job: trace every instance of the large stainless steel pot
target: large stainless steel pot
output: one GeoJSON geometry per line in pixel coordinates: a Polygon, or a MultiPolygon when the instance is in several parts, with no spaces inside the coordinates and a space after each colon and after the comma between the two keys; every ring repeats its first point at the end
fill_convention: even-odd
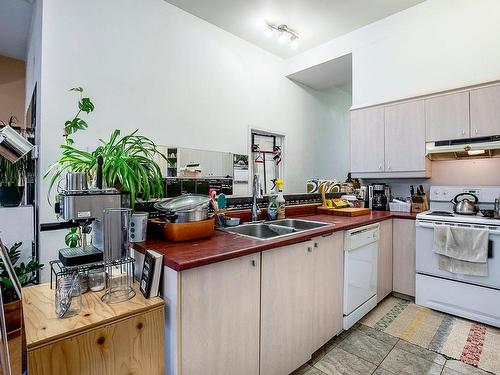
{"type": "Polygon", "coordinates": [[[479,212],[478,201],[479,201],[477,196],[471,193],[462,193],[455,196],[451,201],[453,204],[453,209],[455,213],[463,215],[475,215],[479,212]],[[464,196],[468,196],[474,198],[474,202],[469,199],[467,197],[460,200],[457,199],[464,196]]]}
{"type": "Polygon", "coordinates": [[[166,218],[172,222],[181,223],[208,220],[208,212],[210,201],[210,197],[203,195],[191,194],[187,194],[182,196],[177,197],[156,203],[154,207],[165,214],[166,218]]]}
{"type": "Polygon", "coordinates": [[[208,211],[208,207],[201,207],[188,210],[184,210],[176,211],[174,214],[170,215],[167,214],[167,217],[171,222],[182,223],[200,221],[208,219],[209,215],[208,211]]]}

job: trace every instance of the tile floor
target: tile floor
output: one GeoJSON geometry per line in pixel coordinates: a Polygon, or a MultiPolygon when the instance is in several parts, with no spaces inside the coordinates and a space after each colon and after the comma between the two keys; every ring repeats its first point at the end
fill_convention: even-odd
{"type": "Polygon", "coordinates": [[[309,362],[294,372],[293,375],[388,375],[400,374],[431,375],[486,375],[490,373],[465,364],[459,361],[448,359],[441,355],[361,324],[356,324],[354,327],[331,340],[315,353],[309,362]]]}

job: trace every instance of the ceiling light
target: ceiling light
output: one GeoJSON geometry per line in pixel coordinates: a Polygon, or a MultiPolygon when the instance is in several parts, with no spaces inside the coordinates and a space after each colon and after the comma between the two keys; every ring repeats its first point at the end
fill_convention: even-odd
{"type": "Polygon", "coordinates": [[[274,34],[274,29],[269,26],[267,26],[265,32],[266,37],[271,38],[274,34]]]}
{"type": "Polygon", "coordinates": [[[484,150],[469,150],[468,152],[467,150],[467,154],[470,156],[473,156],[482,155],[486,153],[486,151],[484,150]]]}
{"type": "Polygon", "coordinates": [[[291,29],[285,24],[277,25],[266,21],[267,28],[266,31],[266,36],[271,37],[274,32],[278,32],[280,34],[278,39],[280,43],[284,43],[288,41],[290,42],[290,46],[294,49],[298,47],[298,40],[299,36],[297,32],[291,29]]]}

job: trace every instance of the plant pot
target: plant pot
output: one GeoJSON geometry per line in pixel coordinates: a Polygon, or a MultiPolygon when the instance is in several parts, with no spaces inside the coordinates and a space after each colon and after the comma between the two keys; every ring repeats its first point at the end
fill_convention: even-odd
{"type": "Polygon", "coordinates": [[[16,207],[20,205],[23,195],[24,187],[20,186],[0,186],[0,206],[7,207],[16,207]]]}
{"type": "Polygon", "coordinates": [[[6,323],[6,330],[9,337],[12,337],[16,336],[16,333],[19,333],[21,328],[21,310],[22,306],[21,304],[21,300],[17,300],[12,302],[3,305],[6,323]]]}

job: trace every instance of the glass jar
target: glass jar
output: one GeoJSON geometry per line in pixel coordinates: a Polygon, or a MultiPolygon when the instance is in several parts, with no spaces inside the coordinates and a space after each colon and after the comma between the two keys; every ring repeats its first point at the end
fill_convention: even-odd
{"type": "Polygon", "coordinates": [[[91,291],[95,292],[100,291],[104,289],[106,285],[106,273],[104,269],[105,268],[100,268],[96,269],[93,269],[88,272],[88,284],[91,291]]]}
{"type": "Polygon", "coordinates": [[[81,290],[80,279],[78,273],[73,275],[63,276],[58,280],[55,295],[55,312],[57,317],[62,318],[70,317],[78,314],[81,309],[81,290]]]}

